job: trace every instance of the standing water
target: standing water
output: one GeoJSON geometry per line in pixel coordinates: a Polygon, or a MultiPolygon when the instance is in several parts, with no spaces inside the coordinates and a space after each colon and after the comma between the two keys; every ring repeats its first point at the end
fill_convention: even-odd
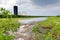
{"type": "Polygon", "coordinates": [[[43,20],[46,20],[45,16],[44,18],[31,18],[32,19],[18,20],[19,23],[24,24],[20,26],[20,28],[17,30],[17,32],[15,32],[15,39],[14,40],[33,40],[33,37],[32,36],[31,26],[33,26],[35,22],[43,21],[43,20]],[[31,25],[32,24],[32,25],[31,25]]]}
{"type": "Polygon", "coordinates": [[[48,18],[44,17],[41,17],[39,18],[34,18],[22,20],[18,20],[18,22],[20,22],[22,24],[28,24],[33,22],[37,22],[42,21],[48,18]]]}

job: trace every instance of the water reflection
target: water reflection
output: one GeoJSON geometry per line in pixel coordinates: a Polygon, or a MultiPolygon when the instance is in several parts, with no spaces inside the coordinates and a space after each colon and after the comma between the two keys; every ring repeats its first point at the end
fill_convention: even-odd
{"type": "Polygon", "coordinates": [[[22,20],[17,21],[20,22],[22,24],[32,23],[35,22],[42,21],[48,19],[45,17],[42,17],[38,18],[34,18],[22,20]]]}

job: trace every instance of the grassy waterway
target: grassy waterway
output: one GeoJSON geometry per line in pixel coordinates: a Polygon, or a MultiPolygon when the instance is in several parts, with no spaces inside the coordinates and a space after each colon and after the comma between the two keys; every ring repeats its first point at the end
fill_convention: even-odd
{"type": "Polygon", "coordinates": [[[12,31],[16,31],[16,29],[20,27],[21,24],[24,24],[24,25],[21,26],[25,26],[30,27],[31,26],[32,27],[31,31],[32,30],[34,40],[59,40],[60,38],[60,17],[46,17],[46,19],[45,21],[45,17],[40,17],[42,18],[38,17],[40,18],[11,18],[10,20],[6,18],[0,18],[0,40],[9,40],[13,40],[13,36],[9,35],[7,32],[7,31],[12,30],[12,31]],[[34,25],[35,26],[28,25],[25,24],[32,24],[31,23],[35,24],[34,25]],[[42,22],[42,20],[43,20],[43,21],[42,22]],[[36,22],[37,23],[35,23],[35,22],[36,22]],[[6,35],[6,33],[7,33],[7,34],[6,35]],[[4,34],[5,34],[5,35],[4,36],[4,34]],[[9,38],[10,39],[8,39],[8,38],[9,38]]]}
{"type": "Polygon", "coordinates": [[[18,27],[19,29],[20,23],[18,23],[18,20],[27,19],[25,18],[0,18],[0,40],[13,40],[14,36],[10,34],[12,33],[11,32],[14,32],[17,30],[18,27]],[[10,32],[8,31],[12,31],[10,32]]]}
{"type": "Polygon", "coordinates": [[[46,18],[44,17],[41,17],[37,18],[33,18],[21,20],[18,20],[19,23],[24,24],[22,25],[18,28],[17,32],[15,32],[15,40],[33,40],[33,37],[31,29],[33,25],[34,27],[35,23],[36,23],[40,21],[46,20],[46,18]]]}
{"type": "Polygon", "coordinates": [[[10,32],[8,31],[13,31],[13,32],[17,30],[17,28],[21,27],[20,26],[20,23],[18,23],[18,20],[22,20],[26,19],[24,20],[28,19],[32,19],[30,18],[0,18],[0,40],[13,40],[14,36],[10,35],[9,36],[10,32]]]}

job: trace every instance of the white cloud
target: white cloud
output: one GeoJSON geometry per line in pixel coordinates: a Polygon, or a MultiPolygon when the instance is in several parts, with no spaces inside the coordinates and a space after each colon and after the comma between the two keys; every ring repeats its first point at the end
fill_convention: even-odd
{"type": "Polygon", "coordinates": [[[22,2],[31,2],[31,0],[19,0],[22,2]]]}
{"type": "Polygon", "coordinates": [[[29,0],[18,0],[17,3],[17,4],[22,5],[20,4],[30,3],[33,1],[29,0]]]}
{"type": "Polygon", "coordinates": [[[20,5],[20,8],[23,9],[24,9],[32,10],[36,7],[31,4],[27,3],[20,5]]]}
{"type": "Polygon", "coordinates": [[[46,7],[39,6],[32,4],[31,0],[28,1],[26,0],[26,1],[24,0],[21,1],[23,4],[21,4],[19,8],[20,8],[20,12],[22,10],[22,11],[26,11],[27,13],[30,13],[32,15],[33,13],[34,15],[37,14],[37,15],[53,15],[54,14],[54,15],[59,12],[54,13],[55,11],[60,10],[60,6],[59,5],[57,5],[57,3],[56,4],[48,5],[46,7]],[[34,14],[34,13],[36,13],[34,14]],[[30,2],[29,2],[30,1],[30,2]]]}
{"type": "Polygon", "coordinates": [[[16,0],[0,0],[0,7],[2,7],[7,9],[13,12],[13,7],[16,3],[16,0]]]}
{"type": "Polygon", "coordinates": [[[45,6],[46,7],[38,6],[34,4],[33,3],[31,0],[0,0],[1,2],[0,7],[3,7],[9,9],[13,11],[13,5],[17,4],[19,7],[19,12],[22,11],[26,11],[28,15],[56,15],[56,13],[60,13],[59,10],[60,10],[60,6],[59,3],[54,4],[45,6]]]}
{"type": "Polygon", "coordinates": [[[0,7],[7,8],[9,8],[9,5],[1,5],[0,3],[0,7]]]}
{"type": "Polygon", "coordinates": [[[8,4],[11,5],[16,3],[16,0],[0,0],[0,4],[4,4],[4,5],[8,4]]]}
{"type": "Polygon", "coordinates": [[[0,7],[1,7],[8,9],[12,9],[10,8],[13,7],[14,3],[16,3],[16,1],[14,0],[0,0],[0,7]]]}

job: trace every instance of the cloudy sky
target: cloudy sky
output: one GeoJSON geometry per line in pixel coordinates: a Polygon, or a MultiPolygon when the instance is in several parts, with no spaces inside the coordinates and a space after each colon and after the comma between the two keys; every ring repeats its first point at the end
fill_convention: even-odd
{"type": "Polygon", "coordinates": [[[41,16],[47,16],[48,15],[49,16],[60,15],[60,0],[0,0],[0,7],[3,7],[11,11],[13,11],[13,6],[16,5],[18,6],[19,10],[19,12],[23,12],[22,11],[27,13],[27,15],[34,15],[38,16],[36,15],[41,16]]]}

